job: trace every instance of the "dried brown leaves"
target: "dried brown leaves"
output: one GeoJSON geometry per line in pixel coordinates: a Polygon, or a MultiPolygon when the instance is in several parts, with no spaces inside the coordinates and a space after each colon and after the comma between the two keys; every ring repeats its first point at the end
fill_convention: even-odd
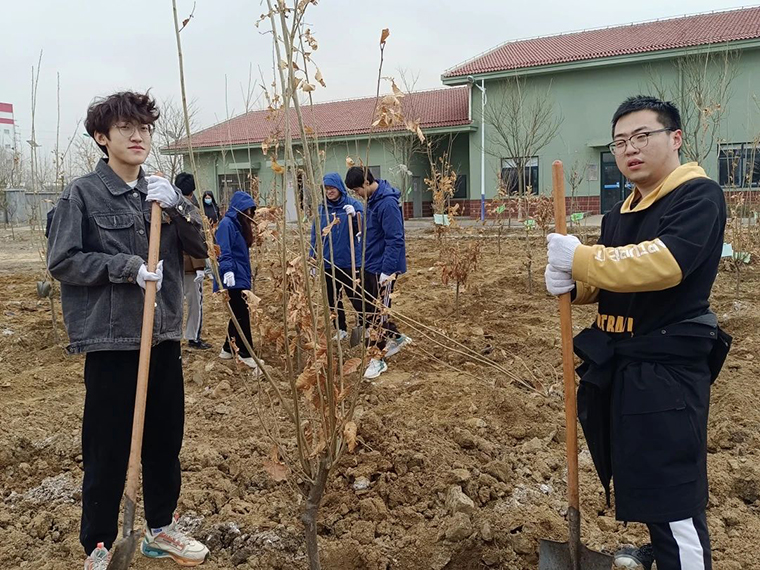
{"type": "Polygon", "coordinates": [[[286,464],[280,461],[280,454],[277,446],[273,445],[270,451],[270,456],[263,461],[263,468],[275,482],[280,482],[287,480],[290,470],[286,464]]]}
{"type": "Polygon", "coordinates": [[[455,239],[450,241],[444,246],[441,257],[443,261],[439,261],[437,264],[441,269],[441,279],[443,284],[447,286],[452,280],[459,286],[466,287],[469,279],[472,274],[476,269],[481,257],[482,251],[482,240],[478,239],[474,240],[455,239]]]}
{"type": "Polygon", "coordinates": [[[353,421],[348,421],[344,426],[343,434],[346,445],[347,445],[348,451],[352,453],[355,449],[356,445],[357,431],[357,424],[353,421]]]}
{"type": "Polygon", "coordinates": [[[337,214],[333,214],[333,218],[326,226],[322,228],[321,235],[324,237],[328,235],[331,232],[332,228],[340,223],[340,219],[335,215],[337,214]]]}
{"type": "Polygon", "coordinates": [[[401,100],[404,96],[404,94],[395,83],[393,78],[388,77],[383,79],[391,82],[392,93],[387,94],[382,97],[377,106],[375,118],[371,126],[382,128],[389,128],[405,124],[405,118],[403,112],[401,100]]]}
{"type": "Polygon", "coordinates": [[[451,220],[456,214],[456,210],[449,208],[449,202],[453,197],[456,190],[456,186],[457,174],[451,166],[446,155],[439,157],[437,162],[430,162],[430,177],[424,180],[432,195],[432,205],[434,214],[448,214],[451,220]]]}

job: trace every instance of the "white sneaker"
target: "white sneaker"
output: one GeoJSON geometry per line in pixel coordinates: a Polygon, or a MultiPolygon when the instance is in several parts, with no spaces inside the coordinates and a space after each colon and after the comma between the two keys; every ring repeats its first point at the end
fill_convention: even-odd
{"type": "Polygon", "coordinates": [[[140,552],[148,558],[171,558],[181,566],[196,566],[202,564],[209,552],[208,548],[198,541],[176,529],[176,517],[168,526],[154,530],[146,529],[140,552]]]}
{"type": "Polygon", "coordinates": [[[98,543],[96,548],[93,551],[86,559],[84,563],[84,570],[106,570],[111,559],[111,553],[105,548],[103,543],[98,543]]]}
{"type": "Polygon", "coordinates": [[[251,357],[238,357],[238,361],[242,362],[255,371],[256,371],[260,370],[255,360],[251,357]]]}
{"type": "Polygon", "coordinates": [[[340,342],[345,340],[347,339],[349,335],[348,335],[347,331],[340,329],[335,335],[332,340],[336,340],[340,342]]]}
{"type": "Polygon", "coordinates": [[[402,348],[407,345],[412,343],[412,339],[407,336],[402,334],[397,338],[388,340],[386,344],[386,350],[385,357],[390,357],[401,351],[402,348]]]}
{"type": "Polygon", "coordinates": [[[222,349],[220,353],[219,354],[219,358],[223,360],[229,360],[233,359],[233,354],[223,349],[222,349]]]}
{"type": "Polygon", "coordinates": [[[364,378],[369,379],[373,379],[378,377],[384,372],[388,370],[388,366],[383,359],[372,359],[369,364],[364,374],[364,378]]]}

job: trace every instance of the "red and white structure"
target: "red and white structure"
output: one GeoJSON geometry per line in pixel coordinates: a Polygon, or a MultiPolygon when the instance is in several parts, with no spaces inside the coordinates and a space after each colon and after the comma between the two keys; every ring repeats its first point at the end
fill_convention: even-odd
{"type": "Polygon", "coordinates": [[[13,109],[13,105],[9,103],[4,103],[0,102],[0,149],[14,151],[16,142],[15,122],[13,109]]]}

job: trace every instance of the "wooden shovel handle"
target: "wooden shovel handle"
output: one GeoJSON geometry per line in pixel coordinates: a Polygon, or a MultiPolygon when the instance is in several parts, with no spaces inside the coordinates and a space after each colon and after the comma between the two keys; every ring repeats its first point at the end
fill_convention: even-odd
{"type": "MultiPolygon", "coordinates": [[[[125,495],[127,499],[125,505],[123,531],[125,536],[132,531],[133,527],[141,461],[141,456],[151,353],[157,284],[155,281],[146,281],[143,314],[136,394],[132,430],[132,434],[125,495]]],[[[149,239],[149,249],[147,265],[148,271],[155,272],[159,258],[162,210],[158,202],[153,202],[151,213],[151,221],[149,239]]]]}
{"type": "MultiPolygon", "coordinates": [[[[351,269],[352,273],[351,275],[352,287],[352,291],[355,291],[356,283],[356,272],[355,251],[354,234],[353,225],[353,221],[352,216],[348,216],[349,235],[350,241],[351,269]]],[[[357,220],[359,215],[357,211],[357,220]]]]}
{"type": "MultiPolygon", "coordinates": [[[[575,376],[573,352],[573,339],[571,305],[571,293],[566,293],[559,296],[559,305],[563,370],[566,425],[566,440],[568,471],[568,498],[570,507],[579,510],[578,451],[577,426],[577,409],[575,376]]],[[[552,172],[554,207],[555,227],[556,233],[567,235],[563,163],[556,160],[552,165],[552,172]]]]}

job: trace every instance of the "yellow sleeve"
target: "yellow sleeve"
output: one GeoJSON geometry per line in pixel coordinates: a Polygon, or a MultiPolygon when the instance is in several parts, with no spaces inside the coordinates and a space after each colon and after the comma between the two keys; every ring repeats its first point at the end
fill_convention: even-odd
{"type": "Polygon", "coordinates": [[[576,292],[575,297],[572,302],[572,304],[577,305],[592,304],[597,302],[599,293],[599,288],[587,284],[580,281],[576,281],[576,292]]]}
{"type": "Polygon", "coordinates": [[[577,247],[574,255],[572,275],[575,280],[594,287],[614,292],[625,293],[665,290],[679,284],[684,276],[676,260],[663,241],[657,238],[650,241],[616,247],[606,247],[602,245],[587,246],[583,245],[577,247]]]}

